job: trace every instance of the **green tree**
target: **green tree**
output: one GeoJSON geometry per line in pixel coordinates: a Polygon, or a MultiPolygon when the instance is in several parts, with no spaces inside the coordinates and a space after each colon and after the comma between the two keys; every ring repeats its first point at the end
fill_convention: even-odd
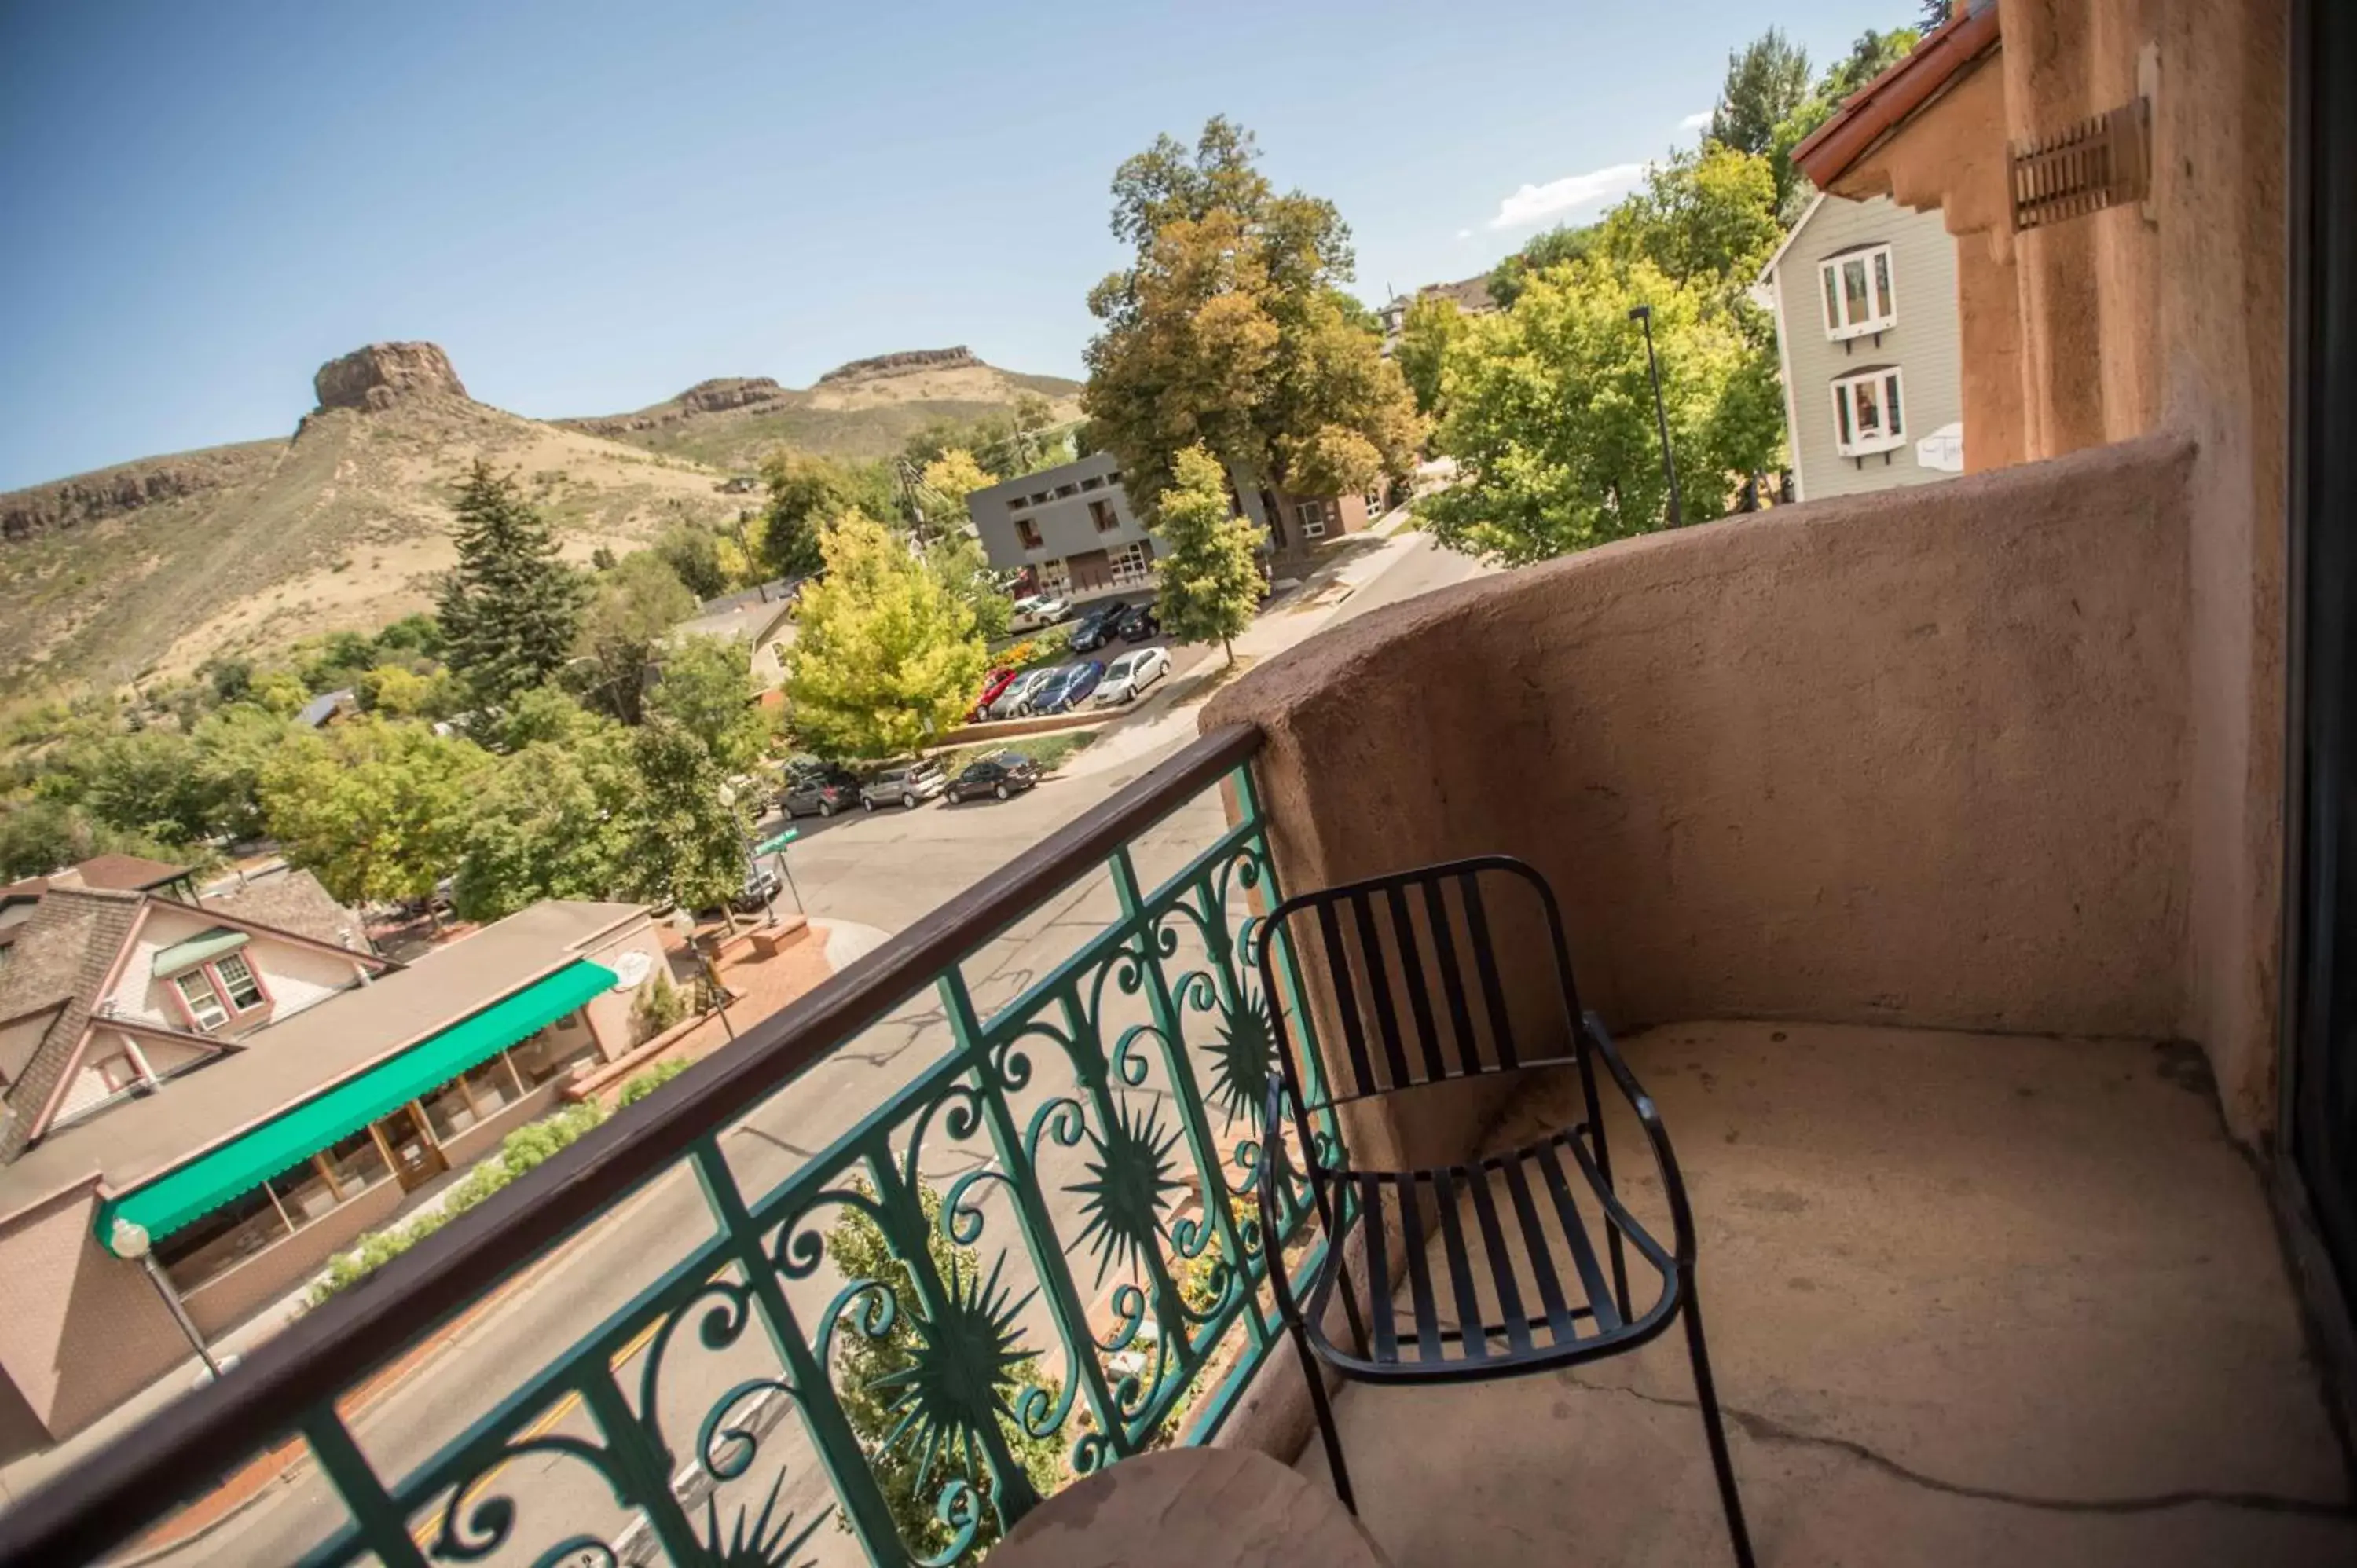
{"type": "Polygon", "coordinates": [[[623,870],[639,781],[626,730],[572,703],[572,715],[560,715],[544,704],[525,728],[537,735],[502,757],[482,782],[468,815],[456,875],[454,907],[463,918],[490,921],[545,898],[610,899],[626,880],[623,870]]]}
{"type": "Polygon", "coordinates": [[[97,822],[80,805],[62,800],[39,799],[0,807],[0,881],[42,875],[102,854],[121,853],[201,868],[213,863],[215,857],[199,848],[170,845],[97,822]]]}
{"type": "Polygon", "coordinates": [[[970,607],[883,525],[854,512],[828,530],[823,540],[826,577],[803,589],[797,639],[788,652],[785,687],[794,729],[815,751],[833,756],[881,757],[905,754],[952,728],[973,702],[987,667],[987,654],[970,607]]]}
{"type": "Polygon", "coordinates": [[[1775,127],[1810,93],[1812,70],[1806,51],[1792,45],[1779,28],[1772,27],[1741,49],[1730,53],[1722,89],[1708,129],[1707,139],[1746,154],[1761,155],[1769,149],[1775,127]]]}
{"type": "Polygon", "coordinates": [[[1600,233],[1600,225],[1594,223],[1577,226],[1561,226],[1535,236],[1521,251],[1501,262],[1489,276],[1488,287],[1493,300],[1501,308],[1510,308],[1518,297],[1529,273],[1584,257],[1596,248],[1600,233]]]}
{"type": "Polygon", "coordinates": [[[944,535],[926,547],[926,561],[946,589],[974,614],[977,635],[987,641],[1005,637],[1010,629],[1013,609],[1012,600],[999,586],[998,579],[977,539],[960,530],[944,535]]]}
{"type": "Polygon", "coordinates": [[[1264,585],[1259,567],[1260,529],[1248,518],[1232,517],[1225,474],[1219,461],[1201,446],[1180,453],[1176,465],[1178,484],[1158,497],[1157,614],[1175,641],[1221,640],[1229,663],[1233,663],[1232,639],[1250,625],[1264,585]]]}
{"type": "Polygon", "coordinates": [[[662,554],[650,550],[631,552],[597,579],[580,626],[576,648],[584,661],[576,672],[583,690],[600,708],[627,724],[639,723],[649,669],[659,647],[673,627],[694,616],[697,602],[662,554]]]}
{"type": "Polygon", "coordinates": [[[1921,19],[1923,29],[1928,31],[1945,24],[1953,15],[1953,0],[1921,0],[1921,19]]]}
{"type": "Polygon", "coordinates": [[[750,824],[741,807],[724,800],[725,773],[697,736],[668,718],[651,717],[632,734],[633,798],[623,825],[621,875],[624,890],[633,898],[694,910],[723,905],[741,890],[748,872],[747,854],[750,824]]]}
{"type": "Polygon", "coordinates": [[[745,646],[726,637],[692,636],[661,654],[659,680],[646,696],[645,711],[680,725],[700,740],[723,771],[733,776],[752,767],[765,751],[770,730],[766,715],[753,704],[756,694],[745,646]]]}
{"type": "MultiPolygon", "coordinates": [[[[846,1203],[826,1238],[826,1253],[846,1281],[877,1281],[889,1290],[898,1307],[888,1330],[876,1337],[847,1328],[835,1337],[834,1380],[846,1418],[860,1439],[903,1541],[923,1557],[939,1557],[956,1537],[939,1517],[939,1495],[953,1477],[963,1478],[985,1496],[991,1488],[985,1472],[964,1470],[963,1455],[936,1455],[928,1469],[922,1436],[904,1431],[902,1404],[909,1374],[920,1366],[923,1342],[916,1323],[925,1309],[913,1272],[866,1208],[846,1203]]],[[[916,1188],[925,1250],[934,1278],[974,1285],[991,1272],[974,1248],[957,1245],[943,1233],[940,1196],[922,1183],[916,1188]]],[[[1035,1435],[1002,1410],[996,1421],[1008,1450],[1039,1496],[1052,1495],[1066,1481],[1065,1437],[1035,1435]]],[[[1011,1410],[1028,1399],[1051,1411],[1060,1398],[1061,1385],[1039,1370],[1035,1358],[1020,1358],[991,1391],[1011,1410]]],[[[986,1504],[967,1560],[985,1550],[1004,1533],[986,1504]]],[[[873,1201],[874,1190],[862,1183],[860,1194],[873,1201]]]]}
{"type": "Polygon", "coordinates": [[[781,577],[804,577],[819,570],[823,560],[820,539],[827,527],[855,510],[875,519],[895,515],[898,504],[890,474],[885,465],[856,465],[789,451],[776,454],[764,464],[763,474],[769,495],[762,545],[766,564],[781,577]]]}
{"type": "Polygon", "coordinates": [[[1767,158],[1708,143],[1701,150],[1677,153],[1668,162],[1650,166],[1641,187],[1607,213],[1599,227],[1598,252],[1617,263],[1646,262],[1680,285],[1697,284],[1730,301],[1751,285],[1783,235],[1777,219],[1776,183],[1767,158]]]}
{"type": "Polygon", "coordinates": [[[1902,58],[1919,43],[1921,35],[1910,27],[1880,32],[1868,28],[1853,44],[1848,54],[1830,67],[1810,93],[1780,122],[1773,132],[1768,154],[1780,192],[1779,218],[1786,228],[1795,223],[1816,189],[1791,160],[1793,149],[1829,119],[1842,102],[1902,58]]]}
{"type": "Polygon", "coordinates": [[[963,449],[952,449],[922,466],[920,472],[922,487],[946,504],[962,508],[968,494],[996,482],[983,467],[972,453],[963,449]]]}
{"type": "Polygon", "coordinates": [[[296,865],[312,870],[333,897],[345,903],[422,898],[458,865],[472,803],[492,763],[490,755],[468,740],[436,735],[425,725],[364,715],[319,735],[302,735],[280,749],[262,770],[259,797],[270,829],[296,865]]]}
{"type": "Polygon", "coordinates": [[[662,560],[697,601],[721,596],[728,591],[731,583],[722,560],[720,537],[709,529],[691,524],[679,524],[667,531],[653,548],[653,553],[662,560]]]}
{"type": "Polygon", "coordinates": [[[291,672],[282,670],[271,670],[253,676],[248,685],[250,699],[274,715],[291,719],[308,702],[310,694],[299,679],[291,672]]]}
{"type": "Polygon", "coordinates": [[[212,830],[236,839],[256,837],[265,830],[265,820],[261,800],[261,778],[272,760],[297,733],[281,717],[252,703],[232,703],[202,719],[191,735],[198,753],[197,768],[210,806],[212,830]]]}
{"type": "Polygon", "coordinates": [[[1451,345],[1463,335],[1468,319],[1450,298],[1437,295],[1425,295],[1412,301],[1405,316],[1400,339],[1394,349],[1394,359],[1411,389],[1418,413],[1431,417],[1439,408],[1442,396],[1442,369],[1451,345]]]}
{"type": "Polygon", "coordinates": [[[1436,445],[1459,460],[1465,481],[1418,504],[1419,513],[1446,544],[1513,564],[1534,561],[1658,528],[1666,519],[1666,496],[1644,339],[1629,311],[1650,304],[1663,392],[1688,522],[1724,516],[1740,477],[1774,466],[1781,454],[1782,421],[1772,358],[1752,343],[1732,312],[1699,282],[1681,286],[1643,260],[1622,267],[1595,257],[1535,274],[1513,311],[1476,320],[1449,364],[1450,400],[1436,445]]]}
{"type": "Polygon", "coordinates": [[[81,778],[81,800],[93,818],[113,830],[169,843],[188,843],[213,832],[219,805],[203,774],[199,747],[192,738],[160,729],[151,728],[107,738],[76,757],[70,766],[81,778]]]}
{"type": "Polygon", "coordinates": [[[1295,471],[1302,457],[1372,447],[1384,470],[1405,477],[1424,433],[1405,382],[1361,321],[1364,309],[1341,291],[1354,266],[1349,231],[1332,203],[1297,192],[1278,195],[1260,171],[1251,134],[1214,117],[1190,152],[1168,135],[1122,166],[1114,181],[1114,234],[1135,250],[1134,265],[1100,282],[1088,301],[1103,328],[1086,350],[1090,379],[1082,399],[1092,439],[1120,456],[1132,496],[1153,497],[1172,487],[1178,453],[1196,446],[1287,489],[1315,489],[1314,477],[1295,471]]]}
{"type": "Polygon", "coordinates": [[[571,652],[581,615],[584,589],[579,574],[560,559],[552,530],[510,479],[478,458],[457,504],[458,564],[443,583],[437,614],[447,639],[447,661],[480,702],[496,704],[546,681],[560,670],[571,652]]]}

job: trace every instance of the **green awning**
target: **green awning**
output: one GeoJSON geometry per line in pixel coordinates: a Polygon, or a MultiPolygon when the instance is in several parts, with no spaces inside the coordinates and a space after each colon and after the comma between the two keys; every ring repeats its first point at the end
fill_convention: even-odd
{"type": "Polygon", "coordinates": [[[152,973],[155,978],[167,979],[193,968],[199,964],[244,947],[250,940],[249,933],[222,927],[218,927],[159,950],[153,961],[152,973]]]}
{"type": "Polygon", "coordinates": [[[578,960],[375,1066],[102,1206],[95,1225],[101,1242],[110,1245],[114,1221],[124,1219],[145,1229],[152,1240],[160,1240],[398,1108],[438,1087],[612,987],[618,979],[611,969],[578,960]]]}

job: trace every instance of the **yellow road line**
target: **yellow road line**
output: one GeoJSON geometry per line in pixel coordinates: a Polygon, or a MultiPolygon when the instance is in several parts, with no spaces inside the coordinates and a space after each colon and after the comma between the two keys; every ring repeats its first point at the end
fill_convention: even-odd
{"type": "MultiPolygon", "coordinates": [[[[439,1531],[443,1519],[460,1513],[513,1462],[508,1458],[490,1467],[460,1495],[456,1503],[413,1528],[412,1540],[422,1551],[428,1548],[433,1536],[439,1531]]],[[[527,1442],[543,1436],[568,1417],[581,1403],[582,1395],[576,1391],[568,1392],[550,1409],[522,1430],[519,1437],[527,1442]]],[[[646,1348],[662,1327],[660,1319],[643,1328],[616,1354],[608,1365],[618,1372],[646,1348]]]]}

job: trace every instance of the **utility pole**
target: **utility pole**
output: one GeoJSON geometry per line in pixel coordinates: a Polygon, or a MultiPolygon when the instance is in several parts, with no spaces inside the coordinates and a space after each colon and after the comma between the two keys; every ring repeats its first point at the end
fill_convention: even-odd
{"type": "Polygon", "coordinates": [[[1641,305],[1629,311],[1630,319],[1642,322],[1668,496],[1668,521],[1672,528],[1682,526],[1682,509],[1667,426],[1663,391],[1651,328],[1651,305],[1641,305]]]}

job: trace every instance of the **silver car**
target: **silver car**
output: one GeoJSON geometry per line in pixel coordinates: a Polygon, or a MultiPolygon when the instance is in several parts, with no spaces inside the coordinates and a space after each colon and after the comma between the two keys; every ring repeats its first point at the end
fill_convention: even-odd
{"type": "Polygon", "coordinates": [[[897,805],[912,809],[923,800],[933,799],[945,791],[948,781],[946,774],[939,761],[924,760],[883,770],[861,788],[861,800],[864,809],[871,812],[880,806],[897,805]]]}
{"type": "Polygon", "coordinates": [[[989,707],[989,716],[995,720],[1028,716],[1034,702],[1049,689],[1051,684],[1064,673],[1066,666],[1055,666],[1028,671],[1011,683],[989,707]]]}

